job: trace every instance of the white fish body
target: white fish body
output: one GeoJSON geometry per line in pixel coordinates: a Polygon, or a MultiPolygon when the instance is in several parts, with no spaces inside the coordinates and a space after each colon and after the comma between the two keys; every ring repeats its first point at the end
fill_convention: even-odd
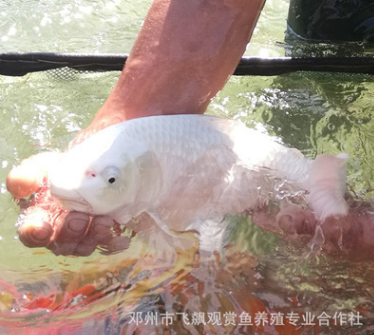
{"type": "Polygon", "coordinates": [[[52,195],[60,200],[66,209],[82,211],[95,215],[105,214],[124,224],[145,211],[164,229],[182,231],[196,226],[194,222],[206,219],[216,219],[228,213],[236,214],[254,208],[282,196],[279,189],[289,192],[305,192],[310,206],[320,219],[333,215],[345,215],[347,210],[344,198],[346,156],[320,155],[315,161],[307,159],[297,150],[284,147],[267,136],[236,122],[211,116],[193,115],[175,115],[147,117],[131,120],[107,128],[92,136],[66,153],[50,173],[50,183],[52,195]]]}

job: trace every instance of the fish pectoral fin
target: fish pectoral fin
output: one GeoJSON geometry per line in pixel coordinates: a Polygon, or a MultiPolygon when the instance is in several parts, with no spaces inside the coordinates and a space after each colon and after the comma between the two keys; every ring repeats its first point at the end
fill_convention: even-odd
{"type": "Polygon", "coordinates": [[[344,198],[346,187],[346,162],[349,158],[348,154],[343,153],[336,156],[327,154],[318,155],[312,164],[311,169],[309,183],[309,192],[308,200],[314,212],[317,219],[323,221],[330,216],[345,216],[348,212],[348,206],[344,198]]]}
{"type": "Polygon", "coordinates": [[[165,222],[156,214],[152,212],[147,211],[148,214],[155,222],[161,229],[163,231],[168,235],[170,236],[174,236],[174,234],[169,228],[165,222]]]}
{"type": "MultiPolygon", "coordinates": [[[[179,231],[169,228],[168,224],[162,219],[161,219],[157,213],[147,211],[147,213],[152,219],[160,230],[165,234],[163,238],[168,245],[172,247],[176,250],[181,249],[185,250],[194,247],[199,248],[199,239],[197,235],[200,234],[196,230],[192,229],[188,230],[179,231]]],[[[158,241],[161,247],[163,242],[164,241],[158,241]]]]}

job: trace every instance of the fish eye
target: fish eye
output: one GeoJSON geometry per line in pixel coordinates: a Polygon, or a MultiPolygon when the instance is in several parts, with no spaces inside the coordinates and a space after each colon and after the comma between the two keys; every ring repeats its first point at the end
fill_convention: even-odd
{"type": "Polygon", "coordinates": [[[110,184],[114,184],[120,177],[120,171],[117,167],[111,166],[109,167],[107,167],[102,173],[103,178],[110,184]]]}

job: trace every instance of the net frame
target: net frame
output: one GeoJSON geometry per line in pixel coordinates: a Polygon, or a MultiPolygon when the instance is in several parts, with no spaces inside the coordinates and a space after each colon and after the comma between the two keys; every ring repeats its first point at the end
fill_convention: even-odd
{"type": "MultiPolygon", "coordinates": [[[[128,54],[84,54],[62,53],[0,53],[0,75],[11,76],[23,76],[29,73],[64,68],[69,68],[78,71],[94,71],[98,72],[109,71],[121,71],[128,57],[128,54]]],[[[374,57],[278,57],[274,58],[254,57],[242,57],[233,75],[245,76],[249,75],[266,76],[271,76],[284,74],[299,71],[328,72],[339,72],[369,74],[374,74],[374,57]]]]}

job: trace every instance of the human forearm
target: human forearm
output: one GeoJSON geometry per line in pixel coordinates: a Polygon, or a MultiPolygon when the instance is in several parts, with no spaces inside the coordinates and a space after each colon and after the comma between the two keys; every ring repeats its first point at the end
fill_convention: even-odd
{"type": "Polygon", "coordinates": [[[203,113],[212,98],[223,86],[234,70],[251,36],[261,10],[264,0],[155,0],[152,5],[144,24],[134,45],[129,58],[117,84],[102,109],[102,113],[107,113],[108,109],[122,111],[127,119],[141,116],[182,113],[203,113]]]}

